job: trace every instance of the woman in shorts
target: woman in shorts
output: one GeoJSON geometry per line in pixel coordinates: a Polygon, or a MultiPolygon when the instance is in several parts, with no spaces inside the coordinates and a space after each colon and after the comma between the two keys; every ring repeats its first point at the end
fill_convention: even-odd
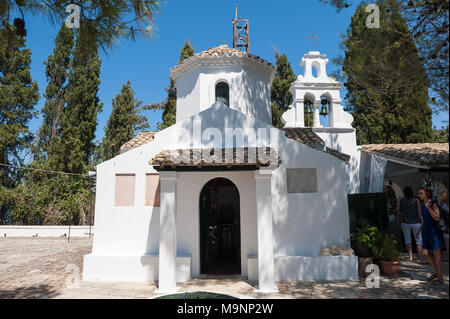
{"type": "Polygon", "coordinates": [[[420,263],[425,263],[422,253],[422,235],[421,233],[423,225],[423,220],[421,214],[421,207],[420,203],[418,199],[414,197],[413,191],[411,187],[408,186],[403,189],[403,193],[404,197],[399,199],[397,202],[397,209],[398,219],[401,223],[401,227],[404,237],[406,247],[409,257],[410,262],[414,261],[413,260],[411,232],[415,238],[416,248],[417,246],[417,252],[420,259],[420,263]]]}

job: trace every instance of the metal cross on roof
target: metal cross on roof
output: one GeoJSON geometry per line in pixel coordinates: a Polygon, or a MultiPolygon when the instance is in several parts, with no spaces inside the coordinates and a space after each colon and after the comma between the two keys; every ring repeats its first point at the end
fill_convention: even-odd
{"type": "Polygon", "coordinates": [[[311,38],[312,40],[312,49],[314,52],[314,41],[315,37],[316,39],[320,37],[318,36],[314,36],[314,33],[311,34],[313,35],[307,38],[311,38]]]}

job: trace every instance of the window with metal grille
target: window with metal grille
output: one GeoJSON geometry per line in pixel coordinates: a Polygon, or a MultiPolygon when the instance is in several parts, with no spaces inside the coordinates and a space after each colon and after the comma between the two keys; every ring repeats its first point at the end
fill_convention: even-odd
{"type": "Polygon", "coordinates": [[[229,106],[229,86],[228,84],[224,82],[221,82],[216,85],[216,101],[221,102],[228,106],[229,106]]]}

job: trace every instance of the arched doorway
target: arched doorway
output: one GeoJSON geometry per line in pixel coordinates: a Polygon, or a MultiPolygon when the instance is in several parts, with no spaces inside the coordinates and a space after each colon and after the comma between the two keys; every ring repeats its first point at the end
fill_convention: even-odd
{"type": "Polygon", "coordinates": [[[201,274],[241,274],[240,241],[240,201],[239,192],[236,186],[230,180],[223,178],[217,178],[207,183],[202,190],[200,197],[200,242],[201,274]]]}

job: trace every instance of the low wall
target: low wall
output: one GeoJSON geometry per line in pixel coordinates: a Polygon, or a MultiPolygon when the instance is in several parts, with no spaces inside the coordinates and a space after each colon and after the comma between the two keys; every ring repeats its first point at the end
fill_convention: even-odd
{"type": "Polygon", "coordinates": [[[94,232],[94,226],[85,225],[81,226],[36,226],[32,225],[28,226],[8,225],[0,225],[0,237],[31,237],[35,236],[40,237],[58,237],[69,236],[69,232],[71,237],[86,237],[93,236],[94,232]]]}

